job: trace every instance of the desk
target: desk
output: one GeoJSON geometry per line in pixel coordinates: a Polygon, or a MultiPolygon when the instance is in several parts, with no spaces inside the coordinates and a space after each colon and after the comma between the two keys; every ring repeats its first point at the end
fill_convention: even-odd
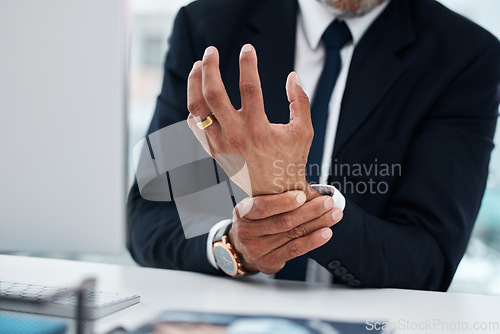
{"type": "Polygon", "coordinates": [[[239,280],[222,277],[213,277],[196,273],[72,261],[0,255],[0,278],[4,280],[60,286],[72,286],[84,278],[92,276],[97,278],[99,290],[133,293],[141,295],[141,303],[99,320],[95,324],[96,332],[101,333],[120,325],[130,329],[150,320],[164,310],[189,310],[219,312],[300,316],[314,316],[327,319],[346,321],[368,321],[383,320],[394,321],[401,325],[397,333],[500,333],[500,297],[491,296],[417,291],[394,289],[353,289],[345,287],[259,279],[250,277],[239,280]],[[455,329],[457,324],[469,329],[455,329]],[[474,326],[483,328],[474,331],[474,326]]]}

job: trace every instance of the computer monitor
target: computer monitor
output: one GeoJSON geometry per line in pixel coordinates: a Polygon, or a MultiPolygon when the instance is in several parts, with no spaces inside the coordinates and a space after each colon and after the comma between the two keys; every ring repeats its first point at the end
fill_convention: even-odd
{"type": "Polygon", "coordinates": [[[126,125],[128,49],[127,0],[1,0],[0,5],[0,220],[0,252],[13,251],[96,252],[114,253],[124,250],[125,230],[126,175],[126,125]]]}

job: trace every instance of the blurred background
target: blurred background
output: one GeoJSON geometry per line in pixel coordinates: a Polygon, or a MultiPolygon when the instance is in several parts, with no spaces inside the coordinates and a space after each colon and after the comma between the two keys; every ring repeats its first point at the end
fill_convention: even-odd
{"type": "MultiPolygon", "coordinates": [[[[129,126],[129,183],[133,181],[133,173],[132,150],[135,144],[144,137],[153,113],[157,97],[160,91],[163,73],[163,63],[174,18],[180,7],[189,3],[189,0],[130,0],[132,17],[130,95],[128,120],[129,126]]],[[[500,148],[500,129],[495,140],[497,147],[493,153],[487,190],[474,232],[467,253],[459,267],[449,291],[500,295],[500,148]]],[[[500,21],[497,16],[500,11],[500,0],[440,0],[443,4],[484,27],[500,38],[500,21]]],[[[94,254],[82,254],[72,258],[80,260],[135,265],[129,255],[125,253],[117,256],[94,254]]],[[[53,257],[68,257],[67,255],[47,254],[36,254],[53,257]]]]}

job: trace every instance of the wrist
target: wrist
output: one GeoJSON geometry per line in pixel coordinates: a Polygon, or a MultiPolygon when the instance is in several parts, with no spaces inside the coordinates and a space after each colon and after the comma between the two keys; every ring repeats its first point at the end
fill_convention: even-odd
{"type": "Polygon", "coordinates": [[[304,190],[303,191],[305,192],[306,196],[306,202],[308,202],[317,197],[319,197],[322,195],[316,191],[309,183],[306,183],[306,186],[304,190]]]}
{"type": "Polygon", "coordinates": [[[297,190],[303,191],[306,195],[306,202],[308,202],[317,197],[321,196],[321,194],[316,191],[313,186],[311,186],[308,182],[305,177],[300,177],[302,178],[294,179],[288,179],[281,188],[279,192],[297,190]]]}

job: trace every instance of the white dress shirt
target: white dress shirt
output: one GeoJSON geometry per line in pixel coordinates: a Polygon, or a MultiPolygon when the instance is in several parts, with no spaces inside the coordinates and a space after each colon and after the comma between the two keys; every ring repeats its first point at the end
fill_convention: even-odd
{"type": "MultiPolygon", "coordinates": [[[[300,84],[312,102],[325,61],[326,50],[322,40],[323,33],[336,18],[336,14],[324,5],[316,0],[298,0],[300,10],[297,17],[295,55],[294,69],[298,76],[300,84]]],[[[367,14],[361,17],[345,19],[345,22],[350,30],[353,40],[341,49],[342,66],[330,102],[328,119],[325,136],[322,165],[319,184],[327,184],[328,172],[331,162],[342,100],[352,57],[355,47],[370,26],[386,7],[390,1],[386,1],[367,14]]],[[[309,258],[307,270],[306,281],[331,283],[332,275],[324,268],[309,258]]],[[[220,222],[213,226],[208,234],[207,245],[207,258],[214,268],[218,268],[216,264],[212,249],[213,240],[217,231],[231,223],[231,218],[220,222]]]]}

